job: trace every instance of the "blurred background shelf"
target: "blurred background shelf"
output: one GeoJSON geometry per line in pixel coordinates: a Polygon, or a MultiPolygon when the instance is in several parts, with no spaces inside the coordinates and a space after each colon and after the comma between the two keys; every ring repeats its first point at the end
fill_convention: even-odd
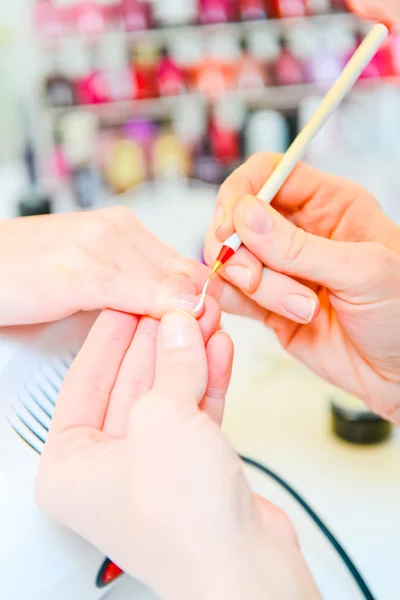
{"type": "MultiPolygon", "coordinates": [[[[257,31],[263,31],[267,34],[271,32],[283,35],[297,27],[305,25],[311,27],[323,27],[327,25],[333,25],[367,30],[370,26],[369,22],[364,22],[349,13],[329,13],[320,15],[301,17],[273,19],[260,19],[245,21],[208,24],[186,25],[169,26],[133,31],[127,31],[119,27],[111,28],[98,35],[85,36],[75,32],[68,32],[63,34],[63,38],[72,39],[84,39],[87,44],[94,44],[109,38],[119,36],[127,42],[143,42],[155,44],[161,44],[175,39],[179,36],[213,36],[220,33],[231,35],[242,35],[257,31]]],[[[40,39],[41,46],[51,48],[57,45],[58,41],[55,37],[54,39],[40,39]]]]}
{"type": "MultiPolygon", "coordinates": [[[[321,97],[327,90],[327,86],[314,84],[300,84],[288,86],[273,86],[257,91],[236,91],[228,92],[217,99],[205,99],[200,93],[189,93],[176,96],[139,100],[124,101],[96,104],[78,105],[50,108],[49,112],[53,119],[59,118],[69,113],[80,111],[88,111],[94,113],[104,125],[122,123],[129,119],[136,117],[152,117],[157,118],[172,117],[188,102],[198,102],[210,107],[219,102],[239,101],[245,103],[249,109],[261,109],[290,111],[297,109],[301,101],[312,96],[321,97]]],[[[377,90],[383,83],[399,87],[400,77],[387,77],[383,79],[370,79],[358,83],[353,93],[377,90]]]]}

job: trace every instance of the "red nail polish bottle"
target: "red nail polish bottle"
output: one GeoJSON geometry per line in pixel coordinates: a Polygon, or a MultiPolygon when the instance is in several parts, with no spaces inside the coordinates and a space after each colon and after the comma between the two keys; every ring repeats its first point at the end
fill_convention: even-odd
{"type": "Polygon", "coordinates": [[[271,8],[272,14],[275,18],[288,18],[301,17],[306,16],[306,7],[305,0],[272,0],[271,4],[271,8]]]}

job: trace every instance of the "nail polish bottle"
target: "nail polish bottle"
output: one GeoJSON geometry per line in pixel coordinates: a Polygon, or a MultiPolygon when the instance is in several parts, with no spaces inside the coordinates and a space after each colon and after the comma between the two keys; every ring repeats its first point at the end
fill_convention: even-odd
{"type": "Polygon", "coordinates": [[[338,77],[342,71],[343,57],[345,55],[340,53],[340,44],[335,44],[333,32],[332,36],[328,36],[325,31],[320,30],[315,36],[315,50],[312,54],[304,63],[305,77],[308,82],[313,83],[321,84],[325,86],[330,87],[338,77]]]}
{"type": "Polygon", "coordinates": [[[60,51],[55,53],[49,53],[46,57],[48,64],[43,68],[46,74],[44,78],[44,89],[45,99],[47,106],[55,108],[62,107],[68,107],[74,105],[76,100],[74,85],[71,68],[73,67],[73,63],[67,59],[71,57],[64,53],[65,47],[64,40],[61,44],[60,51]]]}
{"type": "Polygon", "coordinates": [[[92,0],[86,0],[75,5],[74,14],[75,22],[77,30],[80,34],[87,38],[100,36],[105,32],[105,24],[104,15],[99,4],[92,0]]]}
{"type": "Polygon", "coordinates": [[[222,100],[215,105],[209,124],[209,137],[213,153],[227,175],[237,166],[239,165],[242,153],[240,132],[246,111],[244,106],[240,101],[236,102],[226,100],[222,100]]]}
{"type": "Polygon", "coordinates": [[[85,46],[83,42],[82,45],[77,47],[75,53],[79,60],[79,72],[75,82],[75,91],[78,105],[88,105],[101,104],[109,101],[108,89],[106,79],[101,69],[101,62],[100,57],[101,49],[101,45],[85,46]]]}
{"type": "Polygon", "coordinates": [[[237,89],[247,92],[258,92],[262,94],[267,83],[266,78],[266,71],[263,66],[252,54],[249,49],[247,38],[243,38],[240,44],[241,52],[241,56],[237,64],[236,70],[237,76],[237,89]]]}
{"type": "Polygon", "coordinates": [[[272,0],[271,4],[272,6],[272,16],[276,18],[288,18],[303,17],[307,15],[305,0],[272,0]]]}
{"type": "Polygon", "coordinates": [[[369,445],[381,443],[388,440],[392,432],[392,425],[371,412],[361,400],[341,390],[337,389],[332,393],[331,402],[331,417],[332,429],[335,435],[345,441],[357,445],[369,445]]]}
{"type": "Polygon", "coordinates": [[[267,11],[266,4],[265,0],[240,0],[239,6],[240,8],[240,16],[243,21],[250,20],[258,20],[267,18],[267,11]]]}
{"type": "Polygon", "coordinates": [[[285,153],[289,145],[289,133],[287,121],[281,112],[270,110],[265,111],[256,111],[248,117],[244,133],[244,153],[247,158],[258,152],[264,152],[285,153]]]}
{"type": "Polygon", "coordinates": [[[274,74],[277,85],[285,86],[286,85],[294,85],[304,83],[304,67],[300,60],[292,54],[284,37],[283,36],[280,40],[281,53],[275,65],[274,74]]]}
{"type": "Polygon", "coordinates": [[[121,6],[121,10],[124,29],[129,32],[144,30],[152,28],[152,16],[151,3],[146,0],[122,0],[121,6]]]}
{"type": "Polygon", "coordinates": [[[216,101],[227,92],[236,89],[237,79],[236,66],[241,54],[240,49],[235,39],[229,36],[225,36],[221,35],[209,38],[207,47],[203,58],[197,67],[195,75],[195,84],[200,94],[211,101],[216,101]]]}
{"type": "Polygon", "coordinates": [[[24,217],[37,215],[50,214],[52,211],[52,200],[50,196],[44,192],[40,184],[38,168],[38,159],[35,145],[29,131],[29,120],[26,114],[22,114],[22,121],[25,122],[25,129],[24,134],[25,138],[22,157],[26,172],[27,186],[27,190],[19,200],[18,207],[18,215],[24,217]]]}
{"type": "Polygon", "coordinates": [[[221,166],[213,153],[210,140],[206,137],[200,144],[194,160],[194,169],[193,173],[195,178],[214,185],[218,185],[222,182],[223,174],[221,166]]]}
{"type": "Polygon", "coordinates": [[[145,158],[147,176],[149,176],[151,171],[152,152],[154,143],[156,139],[158,131],[158,128],[155,122],[147,119],[138,119],[129,121],[123,126],[122,131],[123,137],[129,140],[133,140],[138,143],[142,150],[145,158]]]}
{"type": "Polygon", "coordinates": [[[238,6],[235,0],[199,0],[199,4],[200,22],[203,24],[210,24],[223,23],[237,20],[238,16],[238,6]]]}
{"type": "Polygon", "coordinates": [[[155,21],[159,27],[165,27],[179,25],[189,25],[197,22],[198,14],[198,8],[197,4],[198,0],[174,0],[171,2],[166,2],[166,0],[152,0],[155,21]]]}
{"type": "Polygon", "coordinates": [[[63,148],[70,172],[71,182],[71,189],[78,206],[83,209],[93,208],[101,203],[102,194],[101,178],[95,162],[98,133],[98,119],[92,112],[82,110],[68,113],[61,119],[60,130],[63,148]]]}
{"type": "Polygon", "coordinates": [[[134,84],[135,94],[135,99],[150,99],[158,96],[158,86],[156,76],[156,71],[159,57],[154,45],[142,43],[133,49],[131,64],[131,70],[134,84]]]}
{"type": "Polygon", "coordinates": [[[59,39],[63,33],[63,26],[60,13],[57,7],[52,0],[38,0],[35,4],[35,19],[37,31],[42,38],[50,40],[59,39]]]}
{"type": "Polygon", "coordinates": [[[144,153],[139,143],[134,138],[127,138],[122,135],[113,143],[109,163],[106,170],[106,179],[109,186],[115,193],[120,194],[128,191],[143,182],[147,176],[147,166],[144,153]]]}
{"type": "Polygon", "coordinates": [[[316,15],[329,14],[331,11],[331,0],[306,0],[306,9],[308,14],[312,16],[316,15]]]}
{"type": "Polygon", "coordinates": [[[163,46],[160,52],[161,58],[156,72],[159,94],[161,96],[170,96],[182,94],[186,91],[186,87],[183,72],[177,64],[171,57],[167,46],[163,46]]]}
{"type": "Polygon", "coordinates": [[[112,34],[109,33],[99,44],[98,49],[98,64],[102,67],[98,71],[97,78],[93,82],[94,86],[98,85],[103,92],[98,100],[104,102],[116,102],[133,100],[135,96],[136,91],[128,58],[124,41],[118,33],[112,34]],[[100,84],[95,82],[100,80],[100,84]]]}
{"type": "Polygon", "coordinates": [[[280,55],[280,48],[278,35],[272,30],[267,37],[264,30],[256,28],[254,31],[249,32],[247,39],[247,44],[251,55],[260,65],[264,72],[264,83],[265,87],[269,87],[275,85],[275,78],[274,73],[275,69],[275,65],[280,55]]]}
{"type": "Polygon", "coordinates": [[[154,144],[153,151],[153,172],[155,180],[163,180],[176,181],[188,178],[191,173],[191,158],[186,148],[175,134],[169,127],[160,132],[154,144]]]}

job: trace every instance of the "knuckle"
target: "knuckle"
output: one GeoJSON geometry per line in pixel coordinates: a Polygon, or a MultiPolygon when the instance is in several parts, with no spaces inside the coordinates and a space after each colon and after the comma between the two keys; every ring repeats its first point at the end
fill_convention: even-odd
{"type": "Polygon", "coordinates": [[[301,262],[307,258],[312,252],[312,237],[307,234],[303,229],[297,227],[293,227],[288,237],[283,254],[283,261],[288,265],[301,262]]]}
{"type": "Polygon", "coordinates": [[[88,221],[85,226],[83,244],[90,247],[101,245],[110,240],[113,236],[115,232],[115,228],[113,224],[109,219],[96,218],[88,221]]]}
{"type": "Polygon", "coordinates": [[[126,224],[127,221],[136,219],[133,213],[128,207],[122,205],[118,205],[106,209],[107,215],[111,221],[120,224],[126,224]]]}
{"type": "Polygon", "coordinates": [[[399,272],[400,262],[400,257],[392,251],[381,244],[377,242],[366,242],[364,246],[364,251],[365,257],[363,263],[362,273],[370,280],[375,281],[378,279],[386,279],[389,277],[393,277],[394,273],[399,272]]]}

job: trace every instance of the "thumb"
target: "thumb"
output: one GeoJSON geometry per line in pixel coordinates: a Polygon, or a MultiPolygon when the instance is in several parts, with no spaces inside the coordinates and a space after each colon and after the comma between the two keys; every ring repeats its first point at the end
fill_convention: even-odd
{"type": "Polygon", "coordinates": [[[323,285],[331,290],[353,298],[360,298],[364,302],[368,300],[376,301],[386,296],[389,290],[393,293],[393,284],[392,277],[388,277],[388,273],[400,267],[400,258],[393,252],[376,242],[341,242],[313,235],[294,225],[269,205],[252,196],[246,196],[236,205],[234,213],[234,225],[239,236],[248,249],[266,265],[275,270],[297,278],[323,285]]]}
{"type": "Polygon", "coordinates": [[[166,313],[161,320],[157,349],[155,376],[153,390],[162,396],[176,400],[188,402],[198,405],[204,396],[208,385],[208,371],[206,351],[201,329],[196,319],[183,311],[176,310],[166,313]]]}

